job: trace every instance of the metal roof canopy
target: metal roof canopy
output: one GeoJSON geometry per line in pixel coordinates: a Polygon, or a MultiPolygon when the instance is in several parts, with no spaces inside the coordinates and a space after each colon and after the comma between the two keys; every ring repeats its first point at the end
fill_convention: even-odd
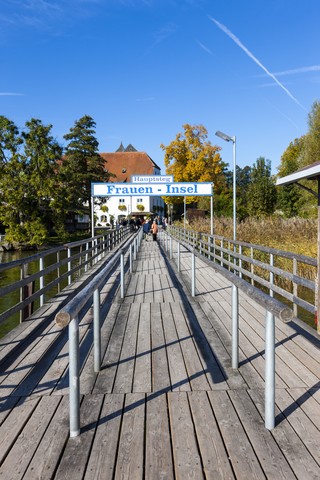
{"type": "Polygon", "coordinates": [[[283,185],[287,185],[295,183],[299,186],[308,191],[317,197],[318,201],[318,235],[317,258],[317,267],[316,290],[316,301],[317,325],[317,331],[320,335],[320,270],[320,161],[319,161],[299,170],[294,173],[278,179],[276,183],[277,186],[283,185]],[[299,183],[299,180],[317,180],[318,188],[316,192],[309,188],[299,183]]]}
{"type": "Polygon", "coordinates": [[[294,183],[298,183],[299,180],[305,179],[312,180],[316,180],[320,175],[320,161],[314,163],[291,174],[281,178],[277,179],[276,185],[286,185],[294,183]]]}

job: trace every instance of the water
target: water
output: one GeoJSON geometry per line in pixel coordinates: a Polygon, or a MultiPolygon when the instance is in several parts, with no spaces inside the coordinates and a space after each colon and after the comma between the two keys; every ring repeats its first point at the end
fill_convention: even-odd
{"type": "MultiPolygon", "coordinates": [[[[0,288],[9,285],[20,279],[20,266],[0,273],[0,288]]],[[[0,298],[0,313],[2,313],[19,302],[20,300],[20,291],[18,288],[17,290],[0,298]]],[[[6,263],[31,256],[35,252],[25,251],[15,251],[11,252],[0,252],[0,263],[6,263]]],[[[0,324],[0,338],[2,337],[20,323],[20,312],[17,312],[5,321],[0,324]]],[[[30,262],[28,273],[33,274],[39,271],[39,261],[30,262]]],[[[45,267],[56,262],[57,260],[56,253],[48,255],[45,259],[45,267]]],[[[44,276],[45,285],[56,279],[57,275],[56,270],[44,276]]],[[[53,297],[58,292],[58,288],[57,286],[46,293],[46,299],[53,297]]],[[[67,253],[66,251],[60,251],[60,260],[66,257],[67,253]]],[[[34,311],[40,306],[39,299],[34,302],[34,311]]],[[[67,284],[67,278],[61,283],[60,288],[63,289],[67,284]]],[[[64,273],[67,269],[67,265],[60,268],[60,274],[64,273]]],[[[39,287],[39,279],[34,286],[36,291],[39,287]]]]}

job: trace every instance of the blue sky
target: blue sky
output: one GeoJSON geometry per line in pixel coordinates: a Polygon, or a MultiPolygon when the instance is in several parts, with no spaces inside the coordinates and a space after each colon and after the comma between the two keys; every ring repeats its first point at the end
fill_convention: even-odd
{"type": "Polygon", "coordinates": [[[252,165],[260,155],[271,160],[274,174],[279,166],[281,156],[291,141],[306,133],[308,117],[313,101],[320,99],[320,4],[318,0],[0,0],[0,51],[1,65],[0,88],[0,114],[8,117],[21,128],[33,116],[53,125],[53,133],[62,144],[63,136],[82,115],[89,114],[96,120],[100,152],[115,151],[121,142],[125,145],[132,143],[137,149],[148,153],[164,172],[162,144],[170,144],[185,123],[202,124],[207,128],[209,141],[222,147],[222,159],[232,167],[232,146],[214,135],[218,129],[237,139],[237,162],[241,167],[252,165]]]}

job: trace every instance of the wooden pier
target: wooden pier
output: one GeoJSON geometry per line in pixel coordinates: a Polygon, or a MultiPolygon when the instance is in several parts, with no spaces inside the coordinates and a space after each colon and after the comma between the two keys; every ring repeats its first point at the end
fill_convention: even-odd
{"type": "Polygon", "coordinates": [[[81,436],[69,439],[68,356],[67,329],[60,330],[53,321],[54,313],[68,294],[68,289],[44,306],[38,313],[38,318],[24,323],[0,341],[0,477],[6,480],[87,479],[126,479],[130,480],[187,479],[320,479],[320,394],[319,390],[320,342],[316,334],[296,323],[276,323],[276,426],[271,432],[264,427],[264,310],[245,295],[240,294],[240,365],[238,370],[231,369],[231,284],[197,257],[196,264],[196,297],[190,295],[191,257],[182,248],[180,273],[157,242],[144,240],[127,283],[125,298],[121,299],[117,289],[117,271],[106,283],[102,291],[104,317],[102,328],[103,365],[100,374],[93,373],[92,334],[92,308],[83,316],[80,327],[81,349],[81,436]]]}

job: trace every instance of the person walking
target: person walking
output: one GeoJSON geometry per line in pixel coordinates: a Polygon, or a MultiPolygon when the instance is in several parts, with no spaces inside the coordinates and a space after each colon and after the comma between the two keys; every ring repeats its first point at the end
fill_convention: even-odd
{"type": "Polygon", "coordinates": [[[151,230],[153,238],[153,241],[157,241],[157,236],[158,230],[159,228],[157,223],[156,220],[154,220],[152,225],[151,230]]]}

